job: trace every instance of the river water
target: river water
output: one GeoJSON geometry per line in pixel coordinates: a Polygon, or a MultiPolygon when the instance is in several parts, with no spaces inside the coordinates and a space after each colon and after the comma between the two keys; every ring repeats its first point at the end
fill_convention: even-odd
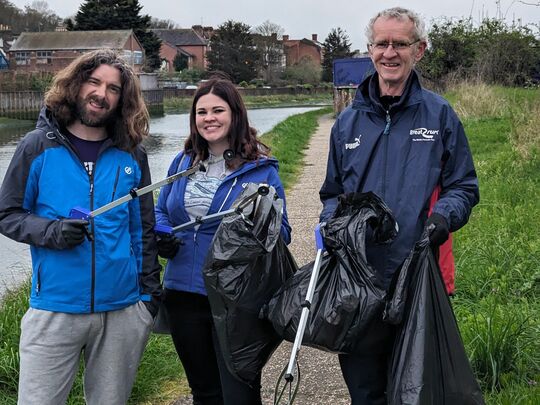
{"type": "MultiPolygon", "coordinates": [[[[189,132],[189,114],[170,114],[157,118],[152,118],[150,124],[150,136],[146,143],[152,178],[154,182],[166,177],[169,164],[182,147],[186,136],[189,132]]],[[[28,245],[13,241],[0,234],[0,301],[8,289],[14,288],[26,279],[31,271],[31,263],[28,245]]],[[[288,108],[257,109],[249,110],[248,114],[251,125],[257,129],[259,134],[267,132],[280,122],[290,116],[319,108],[321,107],[292,107],[288,108]]],[[[27,127],[7,128],[0,128],[0,184],[3,180],[8,166],[17,144],[21,137],[34,126],[27,127]]]]}

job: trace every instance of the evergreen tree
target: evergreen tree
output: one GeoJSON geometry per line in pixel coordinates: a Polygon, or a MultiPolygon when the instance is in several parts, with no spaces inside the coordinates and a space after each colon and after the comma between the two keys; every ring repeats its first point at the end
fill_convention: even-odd
{"type": "Polygon", "coordinates": [[[333,62],[335,59],[346,58],[352,56],[351,45],[347,33],[339,27],[331,30],[324,42],[323,47],[322,80],[326,82],[333,82],[333,62]]]}
{"type": "Polygon", "coordinates": [[[207,55],[210,70],[218,70],[227,73],[236,84],[242,81],[248,82],[256,77],[256,65],[259,58],[259,50],[255,47],[252,35],[250,33],[250,26],[242,23],[229,20],[219,26],[210,40],[210,50],[207,55]]]}
{"type": "Polygon", "coordinates": [[[137,0],[86,0],[80,7],[76,15],[72,30],[123,30],[132,29],[144,48],[146,57],[146,67],[150,70],[159,68],[161,63],[159,53],[161,44],[161,40],[150,30],[151,16],[140,14],[142,7],[137,0]]]}

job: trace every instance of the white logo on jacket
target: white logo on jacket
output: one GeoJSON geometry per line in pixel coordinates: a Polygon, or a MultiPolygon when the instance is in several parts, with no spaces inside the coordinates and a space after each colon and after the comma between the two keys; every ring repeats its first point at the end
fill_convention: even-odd
{"type": "Polygon", "coordinates": [[[355,142],[351,143],[347,143],[345,144],[345,148],[346,150],[350,149],[354,149],[358,147],[360,144],[360,140],[362,135],[359,135],[356,139],[355,137],[355,142]]]}
{"type": "Polygon", "coordinates": [[[439,130],[423,128],[417,128],[415,129],[411,129],[410,131],[410,135],[415,137],[411,140],[413,141],[435,141],[434,136],[439,134],[439,130]]]}
{"type": "Polygon", "coordinates": [[[130,175],[132,172],[132,168],[128,166],[126,166],[124,170],[126,174],[130,175]]]}

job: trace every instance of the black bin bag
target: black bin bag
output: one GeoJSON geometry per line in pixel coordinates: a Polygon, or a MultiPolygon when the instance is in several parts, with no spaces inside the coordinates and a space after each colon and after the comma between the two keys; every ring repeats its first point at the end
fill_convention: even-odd
{"type": "Polygon", "coordinates": [[[432,253],[426,231],[420,241],[416,243],[408,258],[404,261],[394,278],[391,296],[386,307],[384,317],[387,322],[398,325],[388,376],[387,399],[389,405],[456,405],[477,405],[484,404],[483,396],[472,370],[463,345],[456,320],[447,294],[437,261],[432,253]]]}
{"type": "MultiPolygon", "coordinates": [[[[322,229],[325,247],[328,253],[322,258],[319,276],[315,289],[303,338],[302,344],[328,351],[340,353],[356,353],[377,350],[390,334],[391,326],[383,322],[382,318],[386,297],[382,279],[367,262],[365,251],[366,234],[377,243],[385,243],[391,241],[397,234],[395,220],[389,209],[380,198],[371,193],[353,193],[340,196],[337,208],[333,216],[322,229]]],[[[276,330],[284,339],[293,342],[296,334],[314,263],[309,263],[301,268],[276,294],[269,303],[266,315],[276,330]]]]}
{"type": "MultiPolygon", "coordinates": [[[[248,384],[253,383],[273,352],[282,341],[267,320],[258,318],[262,306],[267,303],[280,286],[297,270],[297,266],[280,234],[282,218],[283,201],[278,199],[274,188],[270,186],[268,195],[260,197],[253,207],[254,212],[224,217],[215,235],[203,269],[203,275],[218,338],[225,362],[230,372],[240,380],[248,384]]],[[[249,183],[237,201],[257,191],[258,185],[249,183]]]]}

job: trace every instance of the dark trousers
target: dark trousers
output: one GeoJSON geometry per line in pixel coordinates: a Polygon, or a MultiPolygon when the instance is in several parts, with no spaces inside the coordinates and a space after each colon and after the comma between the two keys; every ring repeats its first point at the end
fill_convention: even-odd
{"type": "Polygon", "coordinates": [[[188,382],[192,392],[194,405],[261,405],[260,390],[260,376],[258,383],[251,387],[237,379],[228,371],[222,357],[213,322],[209,303],[207,297],[203,295],[166,289],[164,301],[172,338],[177,352],[184,368],[188,382]]]}
{"type": "Polygon", "coordinates": [[[367,356],[341,354],[339,357],[340,367],[351,397],[351,405],[386,405],[386,388],[389,359],[390,353],[381,353],[367,356]]]}

